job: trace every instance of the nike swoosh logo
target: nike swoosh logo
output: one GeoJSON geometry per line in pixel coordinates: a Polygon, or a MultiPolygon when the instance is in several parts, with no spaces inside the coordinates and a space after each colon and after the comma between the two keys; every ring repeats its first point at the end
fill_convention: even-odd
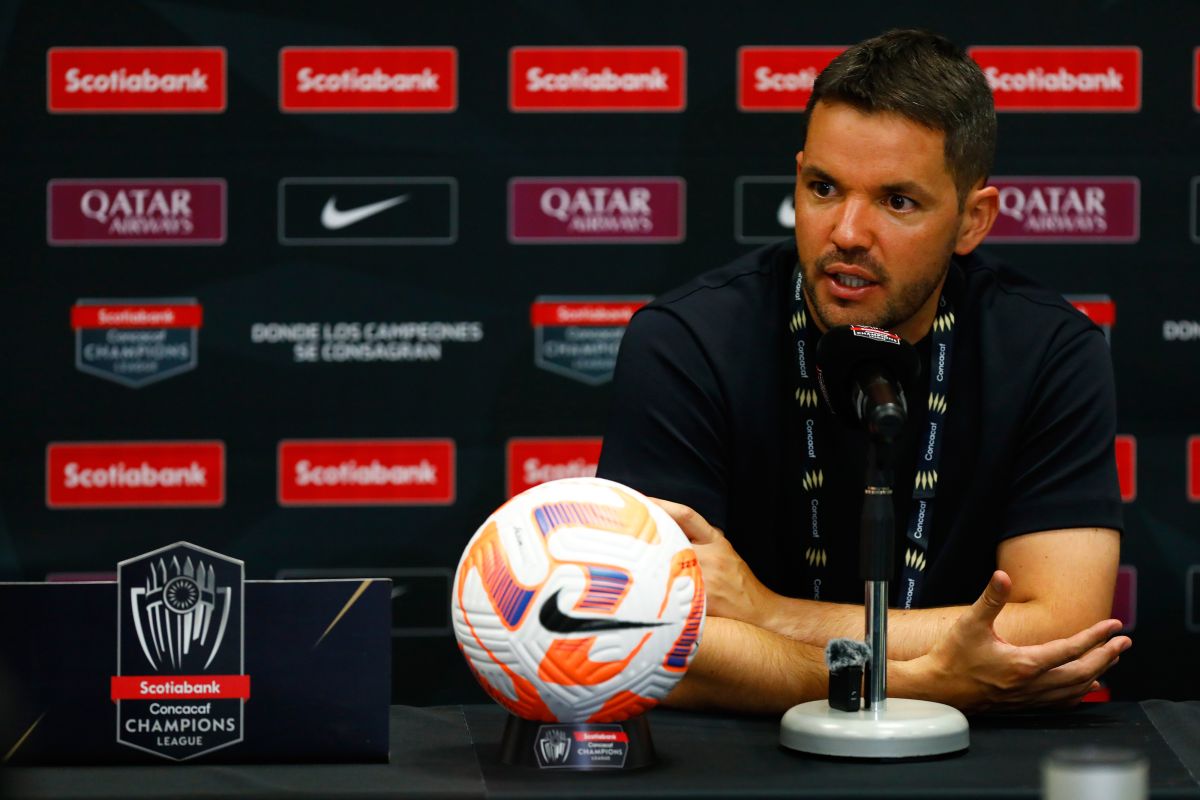
{"type": "Polygon", "coordinates": [[[777,211],[777,221],[780,226],[787,228],[795,228],[795,210],[793,197],[785,197],[780,204],[777,211]]]}
{"type": "Polygon", "coordinates": [[[656,627],[666,625],[666,621],[643,622],[596,618],[581,618],[565,614],[559,609],[558,598],[562,590],[558,589],[542,604],[538,620],[546,630],[556,633],[590,632],[623,629],[656,627]]]}
{"type": "Polygon", "coordinates": [[[407,194],[347,210],[339,210],[336,206],[336,195],[330,197],[324,206],[321,213],[321,223],[326,229],[337,230],[347,227],[407,201],[411,195],[407,194]]]}

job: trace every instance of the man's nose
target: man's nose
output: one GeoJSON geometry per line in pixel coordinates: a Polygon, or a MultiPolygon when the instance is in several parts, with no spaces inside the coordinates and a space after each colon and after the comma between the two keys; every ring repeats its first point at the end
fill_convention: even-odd
{"type": "Polygon", "coordinates": [[[867,200],[859,198],[849,198],[838,208],[838,215],[831,233],[831,242],[840,249],[844,251],[861,248],[866,250],[873,243],[870,225],[870,205],[867,200]]]}

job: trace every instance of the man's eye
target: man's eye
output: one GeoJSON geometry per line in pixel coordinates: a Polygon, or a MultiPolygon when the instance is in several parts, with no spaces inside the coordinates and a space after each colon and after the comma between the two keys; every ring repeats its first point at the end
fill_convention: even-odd
{"type": "Polygon", "coordinates": [[[916,202],[910,198],[901,195],[893,194],[888,197],[886,203],[891,210],[901,212],[914,210],[917,206],[916,202]]]}
{"type": "Polygon", "coordinates": [[[815,181],[810,184],[810,187],[815,195],[824,198],[829,196],[834,192],[834,188],[831,183],[820,181],[815,181]]]}

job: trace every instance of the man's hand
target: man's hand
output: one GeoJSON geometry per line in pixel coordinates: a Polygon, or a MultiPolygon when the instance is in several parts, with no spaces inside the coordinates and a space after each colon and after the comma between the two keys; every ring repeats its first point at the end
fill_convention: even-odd
{"type": "Polygon", "coordinates": [[[996,618],[1007,602],[1012,586],[1010,576],[999,570],[995,572],[980,598],[957,619],[949,631],[926,655],[908,662],[897,662],[903,675],[901,695],[940,700],[966,711],[1074,705],[1096,685],[1096,681],[1132,643],[1127,636],[1114,636],[1121,628],[1120,620],[1104,620],[1070,637],[1036,645],[1014,646],[998,636],[993,628],[996,618]]]}
{"type": "Polygon", "coordinates": [[[708,615],[733,619],[767,628],[765,620],[776,601],[783,599],[759,581],[742,558],[738,555],[721,530],[711,525],[698,513],[688,506],[655,498],[649,498],[668,513],[692,543],[697,554],[704,582],[708,615]]]}

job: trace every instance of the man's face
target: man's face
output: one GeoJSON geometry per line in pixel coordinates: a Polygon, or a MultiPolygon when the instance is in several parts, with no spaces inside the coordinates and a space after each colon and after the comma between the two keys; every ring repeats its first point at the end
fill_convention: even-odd
{"type": "Polygon", "coordinates": [[[819,102],[811,114],[805,150],[797,155],[798,172],[795,194],[795,233],[807,302],[820,330],[844,324],[864,324],[892,330],[912,342],[924,336],[932,323],[952,252],[959,248],[964,215],[959,210],[955,184],[944,159],[944,135],[893,113],[865,113],[845,104],[819,102]]]}

